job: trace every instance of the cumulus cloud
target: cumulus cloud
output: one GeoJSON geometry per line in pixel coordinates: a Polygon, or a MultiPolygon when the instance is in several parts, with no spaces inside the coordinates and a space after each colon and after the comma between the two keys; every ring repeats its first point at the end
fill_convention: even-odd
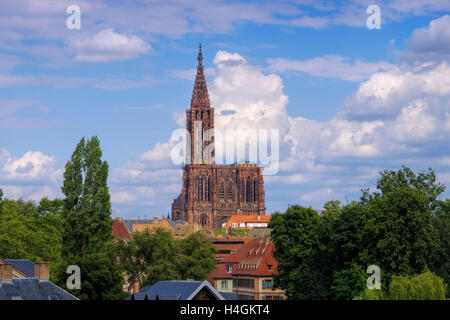
{"type": "Polygon", "coordinates": [[[420,64],[424,62],[440,62],[444,60],[450,62],[450,15],[445,15],[437,19],[431,21],[427,27],[417,29],[413,32],[408,44],[408,50],[400,54],[400,59],[411,64],[420,64]]]}
{"type": "Polygon", "coordinates": [[[128,36],[116,32],[112,29],[105,29],[90,37],[73,41],[70,46],[77,51],[75,60],[85,62],[106,62],[122,60],[133,58],[151,51],[151,46],[142,39],[134,35],[128,36]]]}
{"type": "Polygon", "coordinates": [[[30,199],[38,201],[43,197],[54,198],[60,195],[59,186],[61,182],[63,169],[56,167],[55,157],[46,155],[39,151],[29,151],[20,157],[15,157],[9,153],[7,149],[1,149],[0,154],[0,187],[4,190],[5,197],[12,198],[19,198],[30,199]]]}

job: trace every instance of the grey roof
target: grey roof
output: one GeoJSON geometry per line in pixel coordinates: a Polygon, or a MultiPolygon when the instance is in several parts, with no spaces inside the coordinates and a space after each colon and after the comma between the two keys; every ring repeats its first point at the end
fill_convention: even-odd
{"type": "Polygon", "coordinates": [[[0,281],[0,300],[11,300],[14,298],[19,297],[23,300],[77,300],[79,299],[49,281],[44,280],[40,280],[36,278],[26,278],[24,279],[12,279],[12,281],[0,281]]]}
{"type": "Polygon", "coordinates": [[[34,263],[31,261],[27,259],[23,260],[8,259],[4,259],[5,262],[13,264],[13,266],[17,269],[18,269],[30,277],[34,277],[34,263]]]}
{"type": "Polygon", "coordinates": [[[226,300],[238,300],[237,293],[224,292],[220,292],[219,290],[219,292],[223,297],[226,300]]]}
{"type": "MultiPolygon", "coordinates": [[[[133,295],[135,300],[144,300],[146,295],[148,300],[156,300],[157,297],[160,300],[189,300],[202,288],[206,286],[219,300],[223,299],[220,293],[215,290],[207,281],[199,281],[187,280],[185,281],[161,281],[156,283],[152,286],[150,288],[146,287],[142,288],[140,292],[133,295]]],[[[125,299],[130,300],[131,296],[125,299]]]]}

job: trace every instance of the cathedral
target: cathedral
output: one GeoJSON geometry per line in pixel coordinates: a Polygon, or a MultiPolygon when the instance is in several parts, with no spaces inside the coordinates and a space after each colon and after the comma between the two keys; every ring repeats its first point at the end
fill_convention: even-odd
{"type": "Polygon", "coordinates": [[[183,181],[181,194],[172,202],[172,220],[183,220],[191,224],[196,223],[209,230],[220,229],[230,216],[238,214],[245,215],[265,215],[265,198],[263,177],[262,173],[263,169],[256,164],[246,163],[238,163],[227,165],[216,165],[214,159],[214,138],[213,134],[209,139],[204,139],[205,132],[214,130],[214,108],[211,107],[202,62],[202,53],[200,45],[199,49],[197,70],[190,108],[186,110],[186,129],[189,134],[186,140],[187,160],[183,168],[183,181]],[[194,142],[196,136],[201,135],[201,148],[207,147],[211,150],[209,159],[203,159],[203,153],[197,151],[199,145],[194,142]]]}

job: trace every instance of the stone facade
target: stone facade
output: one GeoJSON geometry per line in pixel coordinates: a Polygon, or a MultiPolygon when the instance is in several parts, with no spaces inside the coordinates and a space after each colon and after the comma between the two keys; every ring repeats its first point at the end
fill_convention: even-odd
{"type": "Polygon", "coordinates": [[[238,214],[259,215],[265,215],[265,197],[263,175],[263,168],[255,164],[248,163],[225,165],[215,165],[214,138],[207,133],[214,129],[214,108],[211,108],[202,62],[201,46],[198,55],[198,65],[190,109],[186,110],[186,128],[190,135],[187,141],[187,163],[183,168],[183,184],[181,193],[174,201],[172,205],[172,220],[183,220],[190,224],[196,223],[209,230],[221,228],[230,216],[238,214]],[[206,157],[202,150],[209,150],[206,157]],[[196,138],[202,142],[196,144],[196,138]]]}

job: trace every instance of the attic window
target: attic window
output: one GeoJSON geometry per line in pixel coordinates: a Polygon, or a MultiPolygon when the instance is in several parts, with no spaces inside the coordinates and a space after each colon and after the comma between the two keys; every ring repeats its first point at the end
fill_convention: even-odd
{"type": "Polygon", "coordinates": [[[268,271],[272,271],[272,265],[267,265],[267,267],[268,271]]]}
{"type": "Polygon", "coordinates": [[[232,265],[227,265],[227,271],[228,273],[232,273],[232,265]]]}

